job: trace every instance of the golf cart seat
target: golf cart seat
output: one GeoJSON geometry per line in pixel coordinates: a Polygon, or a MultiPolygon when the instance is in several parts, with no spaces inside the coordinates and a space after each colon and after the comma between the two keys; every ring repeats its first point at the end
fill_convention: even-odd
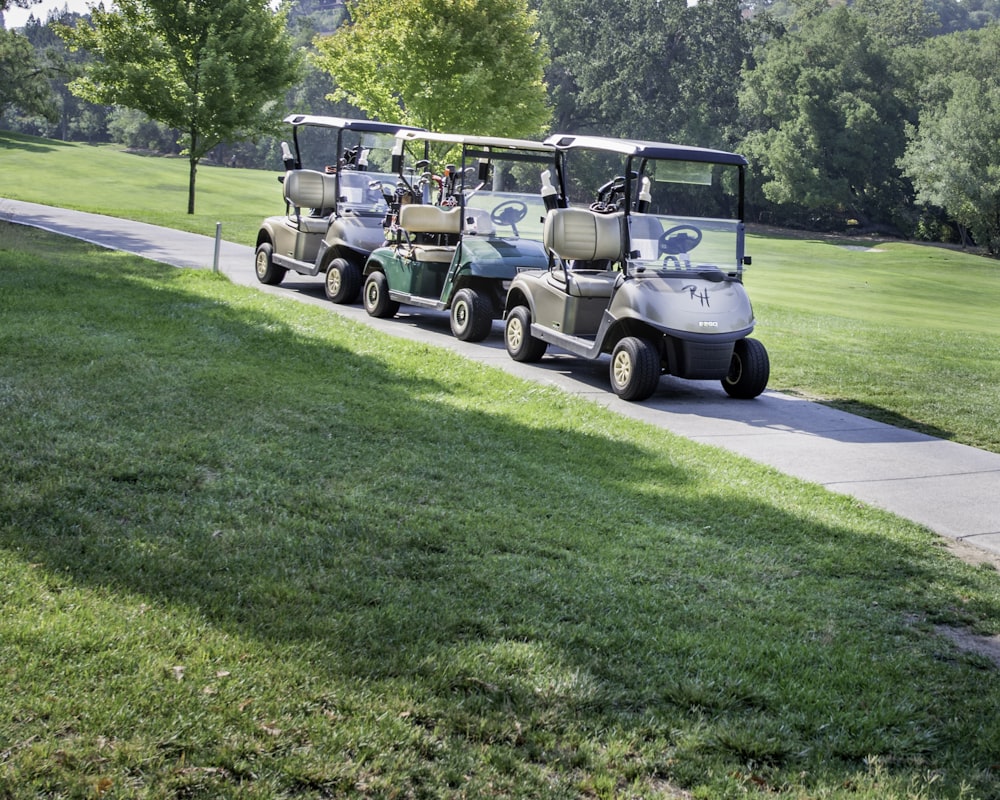
{"type": "Polygon", "coordinates": [[[328,218],[336,204],[335,177],[313,170],[291,170],[285,173],[283,184],[284,199],[292,206],[293,212],[288,216],[294,220],[298,230],[303,232],[325,234],[328,228],[328,218]],[[309,209],[309,213],[303,214],[303,209],[309,209]]]}
{"type": "Polygon", "coordinates": [[[407,234],[411,242],[403,247],[409,247],[409,257],[416,260],[451,263],[456,247],[452,244],[432,244],[421,241],[427,239],[439,242],[450,242],[456,239],[461,230],[462,218],[459,206],[446,210],[438,206],[409,204],[400,209],[400,226],[407,234]],[[417,243],[412,243],[415,238],[417,243]]]}
{"type": "Polygon", "coordinates": [[[571,296],[605,298],[610,298],[622,273],[611,270],[612,264],[621,259],[623,245],[622,230],[623,214],[599,214],[587,209],[577,208],[551,209],[546,216],[543,229],[543,242],[548,249],[563,260],[575,262],[572,268],[564,270],[553,270],[552,274],[557,280],[565,278],[567,291],[571,296]],[[601,263],[602,269],[580,268],[579,261],[591,264],[595,261],[601,263]]]}

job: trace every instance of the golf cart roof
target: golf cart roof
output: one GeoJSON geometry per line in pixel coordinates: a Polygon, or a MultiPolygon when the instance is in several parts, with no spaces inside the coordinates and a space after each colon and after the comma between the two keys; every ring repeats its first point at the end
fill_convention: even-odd
{"type": "Polygon", "coordinates": [[[554,134],[545,139],[545,144],[554,146],[559,150],[582,149],[603,150],[643,158],[691,161],[742,166],[746,166],[748,162],[742,155],[728,152],[683,145],[595,136],[564,134],[554,134]]]}
{"type": "Polygon", "coordinates": [[[408,141],[430,141],[456,145],[476,147],[493,147],[524,150],[530,150],[554,153],[555,148],[549,144],[531,140],[499,137],[438,133],[409,129],[397,131],[397,139],[408,141]]]}
{"type": "Polygon", "coordinates": [[[344,130],[348,129],[369,132],[394,134],[403,129],[412,130],[418,130],[411,126],[407,126],[396,123],[390,123],[368,120],[363,120],[325,116],[318,116],[299,114],[293,114],[285,118],[283,122],[296,126],[310,126],[344,130]]]}

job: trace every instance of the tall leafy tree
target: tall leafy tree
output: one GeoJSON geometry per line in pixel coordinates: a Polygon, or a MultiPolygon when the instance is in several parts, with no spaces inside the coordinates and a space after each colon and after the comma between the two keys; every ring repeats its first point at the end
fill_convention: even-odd
{"type": "Polygon", "coordinates": [[[929,42],[921,55],[923,78],[921,94],[924,99],[917,126],[910,126],[908,147],[899,164],[913,182],[919,201],[941,207],[994,255],[1000,254],[1000,78],[996,72],[1000,59],[1000,27],[991,26],[981,30],[955,34],[929,42]]]}
{"type": "Polygon", "coordinates": [[[854,0],[854,9],[867,17],[870,29],[874,37],[895,46],[912,45],[920,43],[941,23],[938,15],[929,9],[925,0],[854,0]]]}
{"type": "Polygon", "coordinates": [[[669,140],[709,146],[731,146],[732,132],[737,123],[736,95],[751,28],[744,20],[737,0],[715,0],[688,7],[685,0],[543,0],[539,20],[553,58],[546,74],[552,91],[557,129],[658,140],[669,140]]]}
{"type": "Polygon", "coordinates": [[[102,5],[92,11],[91,22],[60,30],[72,48],[84,48],[98,57],[71,86],[75,93],[92,102],[138,109],[153,119],[183,132],[181,142],[189,161],[188,213],[194,214],[197,165],[203,157],[217,144],[249,137],[273,127],[274,108],[297,75],[298,59],[286,30],[284,13],[273,13],[265,0],[116,0],[109,12],[102,5]]]}
{"type": "Polygon", "coordinates": [[[890,223],[894,209],[904,202],[905,188],[895,164],[905,145],[903,122],[906,112],[895,91],[894,75],[887,45],[871,37],[865,17],[842,6],[804,19],[793,31],[764,45],[755,68],[746,71],[739,106],[751,130],[741,147],[754,162],[766,199],[779,204],[793,204],[816,211],[855,218],[866,225],[890,223]]]}
{"type": "Polygon", "coordinates": [[[59,111],[49,84],[49,74],[46,65],[36,56],[36,52],[28,39],[20,34],[0,29],[0,115],[14,107],[27,114],[41,116],[53,123],[59,119],[59,111]]]}
{"type": "Polygon", "coordinates": [[[535,28],[536,15],[527,8],[526,0],[354,0],[349,6],[351,19],[332,35],[316,38],[316,63],[333,77],[336,87],[330,98],[335,101],[345,99],[374,118],[422,126],[432,130],[512,136],[532,136],[542,131],[551,117],[542,75],[546,57],[535,28]]]}

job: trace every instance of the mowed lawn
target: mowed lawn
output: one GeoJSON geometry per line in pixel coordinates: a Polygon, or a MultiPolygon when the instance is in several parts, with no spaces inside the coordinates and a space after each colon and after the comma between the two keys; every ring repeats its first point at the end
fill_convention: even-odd
{"type": "Polygon", "coordinates": [[[240,287],[207,272],[177,270],[24,228],[0,224],[0,767],[0,796],[12,798],[480,798],[989,798],[999,794],[1000,684],[993,659],[954,643],[1000,632],[1000,574],[953,558],[938,538],[912,524],[764,468],[425,345],[388,337],[319,309],[240,287]]]}
{"type": "MultiPolygon", "coordinates": [[[[994,660],[970,647],[1000,630],[1000,577],[991,566],[969,567],[919,527],[771,471],[427,347],[382,336],[325,312],[234,286],[216,275],[175,270],[0,222],[0,713],[0,797],[410,797],[985,798],[999,796],[1000,693],[994,660]]],[[[997,262],[949,250],[906,244],[753,236],[747,283],[772,360],[772,388],[824,399],[851,410],[994,450],[999,449],[997,262]]],[[[1,195],[133,218],[210,235],[221,220],[225,237],[251,245],[260,217],[282,211],[277,172],[201,168],[197,215],[185,215],[187,163],[0,134],[1,195]]]]}

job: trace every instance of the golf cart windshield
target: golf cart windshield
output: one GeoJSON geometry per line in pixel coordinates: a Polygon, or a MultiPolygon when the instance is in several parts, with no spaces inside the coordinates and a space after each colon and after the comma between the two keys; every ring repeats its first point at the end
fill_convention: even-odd
{"type": "Polygon", "coordinates": [[[741,269],[743,256],[743,225],[740,219],[738,198],[739,170],[738,166],[686,161],[664,160],[646,160],[641,163],[634,191],[638,199],[628,217],[631,266],[664,269],[697,269],[715,268],[727,272],[741,269]]]}
{"type": "Polygon", "coordinates": [[[471,137],[436,134],[425,136],[415,134],[405,141],[402,150],[402,176],[418,202],[446,207],[463,206],[462,233],[497,238],[521,238],[541,241],[545,208],[541,192],[540,172],[554,167],[554,151],[537,143],[488,137],[471,137]]]}
{"type": "Polygon", "coordinates": [[[684,148],[678,148],[677,157],[655,158],[644,152],[629,154],[618,151],[580,148],[565,151],[563,167],[570,202],[604,214],[622,213],[627,225],[629,270],[638,272],[717,269],[725,273],[741,272],[744,254],[744,228],[740,215],[741,163],[717,163],[698,150],[695,158],[683,158],[684,148]]]}
{"type": "Polygon", "coordinates": [[[389,208],[385,199],[382,186],[393,187],[396,182],[396,176],[386,173],[350,170],[344,168],[339,177],[339,210],[341,214],[372,215],[383,216],[389,208]]]}
{"type": "Polygon", "coordinates": [[[349,129],[339,131],[334,128],[304,124],[297,127],[295,133],[301,160],[301,168],[322,171],[344,165],[360,171],[390,172],[391,156],[395,140],[392,134],[349,129]]]}

